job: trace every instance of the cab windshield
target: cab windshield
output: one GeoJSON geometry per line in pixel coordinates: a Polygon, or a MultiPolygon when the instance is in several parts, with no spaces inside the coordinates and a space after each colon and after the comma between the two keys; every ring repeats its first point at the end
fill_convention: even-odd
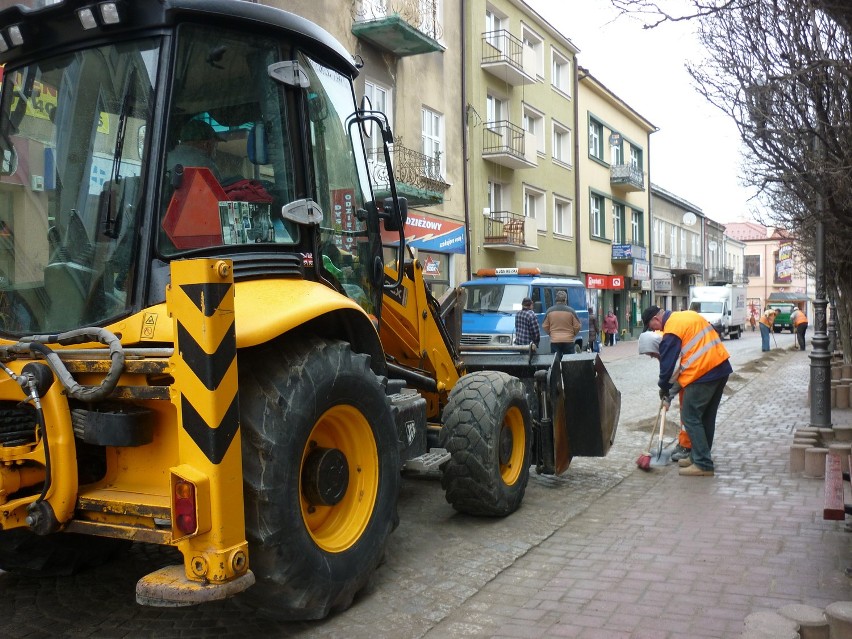
{"type": "Polygon", "coordinates": [[[133,276],[137,248],[136,215],[142,192],[140,181],[146,153],[145,131],[151,119],[160,40],[146,39],[94,48],[7,70],[4,74],[0,112],[0,151],[4,160],[0,180],[0,333],[17,335],[60,331],[105,322],[126,313],[130,302],[126,291],[133,276]]]}
{"type": "Polygon", "coordinates": [[[529,286],[521,285],[489,284],[491,285],[473,285],[465,286],[467,297],[464,311],[481,312],[495,312],[514,313],[520,310],[522,301],[529,293],[529,286]]]}

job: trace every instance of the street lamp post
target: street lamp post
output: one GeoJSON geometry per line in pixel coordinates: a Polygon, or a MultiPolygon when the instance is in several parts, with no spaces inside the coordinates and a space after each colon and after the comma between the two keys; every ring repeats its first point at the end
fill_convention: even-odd
{"type": "MultiPolygon", "coordinates": [[[[810,427],[831,428],[830,383],[830,365],[831,353],[828,348],[829,340],[827,332],[826,311],[827,306],[824,261],[824,227],[821,218],[817,223],[815,241],[815,298],[814,302],[815,330],[812,342],[813,347],[810,354],[810,427]]],[[[821,200],[818,215],[823,215],[821,200]]]]}

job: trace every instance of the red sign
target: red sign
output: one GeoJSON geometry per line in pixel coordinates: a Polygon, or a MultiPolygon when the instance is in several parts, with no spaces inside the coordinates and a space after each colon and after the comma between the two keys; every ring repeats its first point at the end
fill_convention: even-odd
{"type": "Polygon", "coordinates": [[[586,274],[586,288],[591,289],[620,289],[624,288],[624,276],[618,275],[586,274]]]}

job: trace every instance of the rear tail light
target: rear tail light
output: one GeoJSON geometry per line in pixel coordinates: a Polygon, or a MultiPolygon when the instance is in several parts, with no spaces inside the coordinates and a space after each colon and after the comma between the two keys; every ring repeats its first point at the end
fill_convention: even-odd
{"type": "Polygon", "coordinates": [[[176,528],[184,534],[191,534],[196,532],[198,525],[196,511],[196,492],[195,487],[191,482],[181,479],[174,483],[174,515],[176,528]]]}

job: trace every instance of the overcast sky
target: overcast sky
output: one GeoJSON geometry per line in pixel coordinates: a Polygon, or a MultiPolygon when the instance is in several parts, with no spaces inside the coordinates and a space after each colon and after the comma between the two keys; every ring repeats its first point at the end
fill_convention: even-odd
{"type": "Polygon", "coordinates": [[[741,160],[739,136],[733,121],[709,104],[697,93],[685,68],[686,59],[702,60],[701,48],[690,24],[668,24],[646,31],[636,19],[617,17],[609,0],[525,0],[532,8],[573,42],[581,50],[577,61],[613,92],[659,129],[651,138],[651,179],[653,183],[699,207],[711,219],[724,223],[750,217],[748,212],[755,207],[755,201],[747,202],[751,193],[742,187],[739,180],[741,160]]]}

